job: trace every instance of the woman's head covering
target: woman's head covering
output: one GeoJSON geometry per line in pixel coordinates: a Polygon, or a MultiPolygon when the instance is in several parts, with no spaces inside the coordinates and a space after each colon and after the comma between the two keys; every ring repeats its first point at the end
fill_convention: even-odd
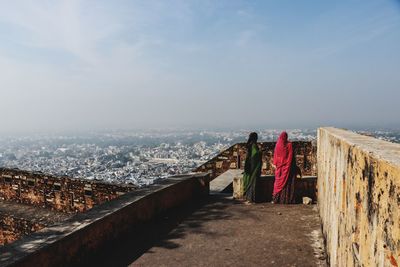
{"type": "Polygon", "coordinates": [[[249,134],[249,137],[247,143],[247,147],[250,147],[252,144],[256,144],[258,139],[258,134],[255,132],[253,132],[249,134]]]}
{"type": "Polygon", "coordinates": [[[288,137],[287,132],[283,131],[279,136],[277,143],[276,141],[275,151],[275,155],[280,156],[282,156],[282,154],[287,154],[288,150],[288,145],[290,142],[288,141],[288,137]]]}
{"type": "Polygon", "coordinates": [[[288,142],[288,135],[286,131],[283,131],[280,135],[278,139],[278,142],[276,143],[287,144],[288,142]]]}

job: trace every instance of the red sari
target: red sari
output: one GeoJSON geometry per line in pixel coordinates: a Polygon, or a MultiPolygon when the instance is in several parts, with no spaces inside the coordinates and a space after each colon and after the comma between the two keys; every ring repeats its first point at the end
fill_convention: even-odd
{"type": "Polygon", "coordinates": [[[295,203],[295,191],[294,193],[295,185],[295,164],[293,154],[293,150],[292,143],[288,141],[288,136],[286,132],[282,132],[276,144],[273,162],[276,167],[275,174],[275,178],[273,194],[273,199],[274,203],[288,204],[295,203]]]}

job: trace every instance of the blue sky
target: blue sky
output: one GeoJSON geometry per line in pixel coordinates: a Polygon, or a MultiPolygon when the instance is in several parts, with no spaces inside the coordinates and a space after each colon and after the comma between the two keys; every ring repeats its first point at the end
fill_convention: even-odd
{"type": "Polygon", "coordinates": [[[400,2],[395,0],[331,1],[271,1],[208,0],[188,1],[91,1],[87,0],[27,1],[0,1],[0,84],[2,132],[16,132],[158,127],[242,127],[271,128],[316,127],[322,125],[334,125],[342,127],[387,126],[399,128],[400,98],[400,2]]]}

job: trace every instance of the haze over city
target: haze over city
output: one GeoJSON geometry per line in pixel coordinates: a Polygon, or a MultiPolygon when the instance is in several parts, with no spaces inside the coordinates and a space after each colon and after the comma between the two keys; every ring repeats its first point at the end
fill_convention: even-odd
{"type": "Polygon", "coordinates": [[[87,130],[182,127],[195,128],[208,127],[287,128],[331,125],[346,127],[398,127],[400,70],[400,6],[398,1],[206,1],[90,1],[66,0],[62,1],[4,1],[0,3],[0,33],[1,133],[18,133],[87,130]]]}

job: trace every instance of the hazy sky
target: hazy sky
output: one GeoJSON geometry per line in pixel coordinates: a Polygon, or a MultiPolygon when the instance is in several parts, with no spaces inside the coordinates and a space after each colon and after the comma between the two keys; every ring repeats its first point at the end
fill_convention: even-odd
{"type": "Polygon", "coordinates": [[[52,1],[12,1],[0,0],[0,96],[1,132],[58,131],[62,130],[164,127],[242,127],[253,126],[262,128],[283,127],[288,128],[324,125],[353,126],[400,126],[400,2],[395,0],[291,1],[279,0],[241,1],[237,0],[123,1],[56,0],[52,1]]]}

